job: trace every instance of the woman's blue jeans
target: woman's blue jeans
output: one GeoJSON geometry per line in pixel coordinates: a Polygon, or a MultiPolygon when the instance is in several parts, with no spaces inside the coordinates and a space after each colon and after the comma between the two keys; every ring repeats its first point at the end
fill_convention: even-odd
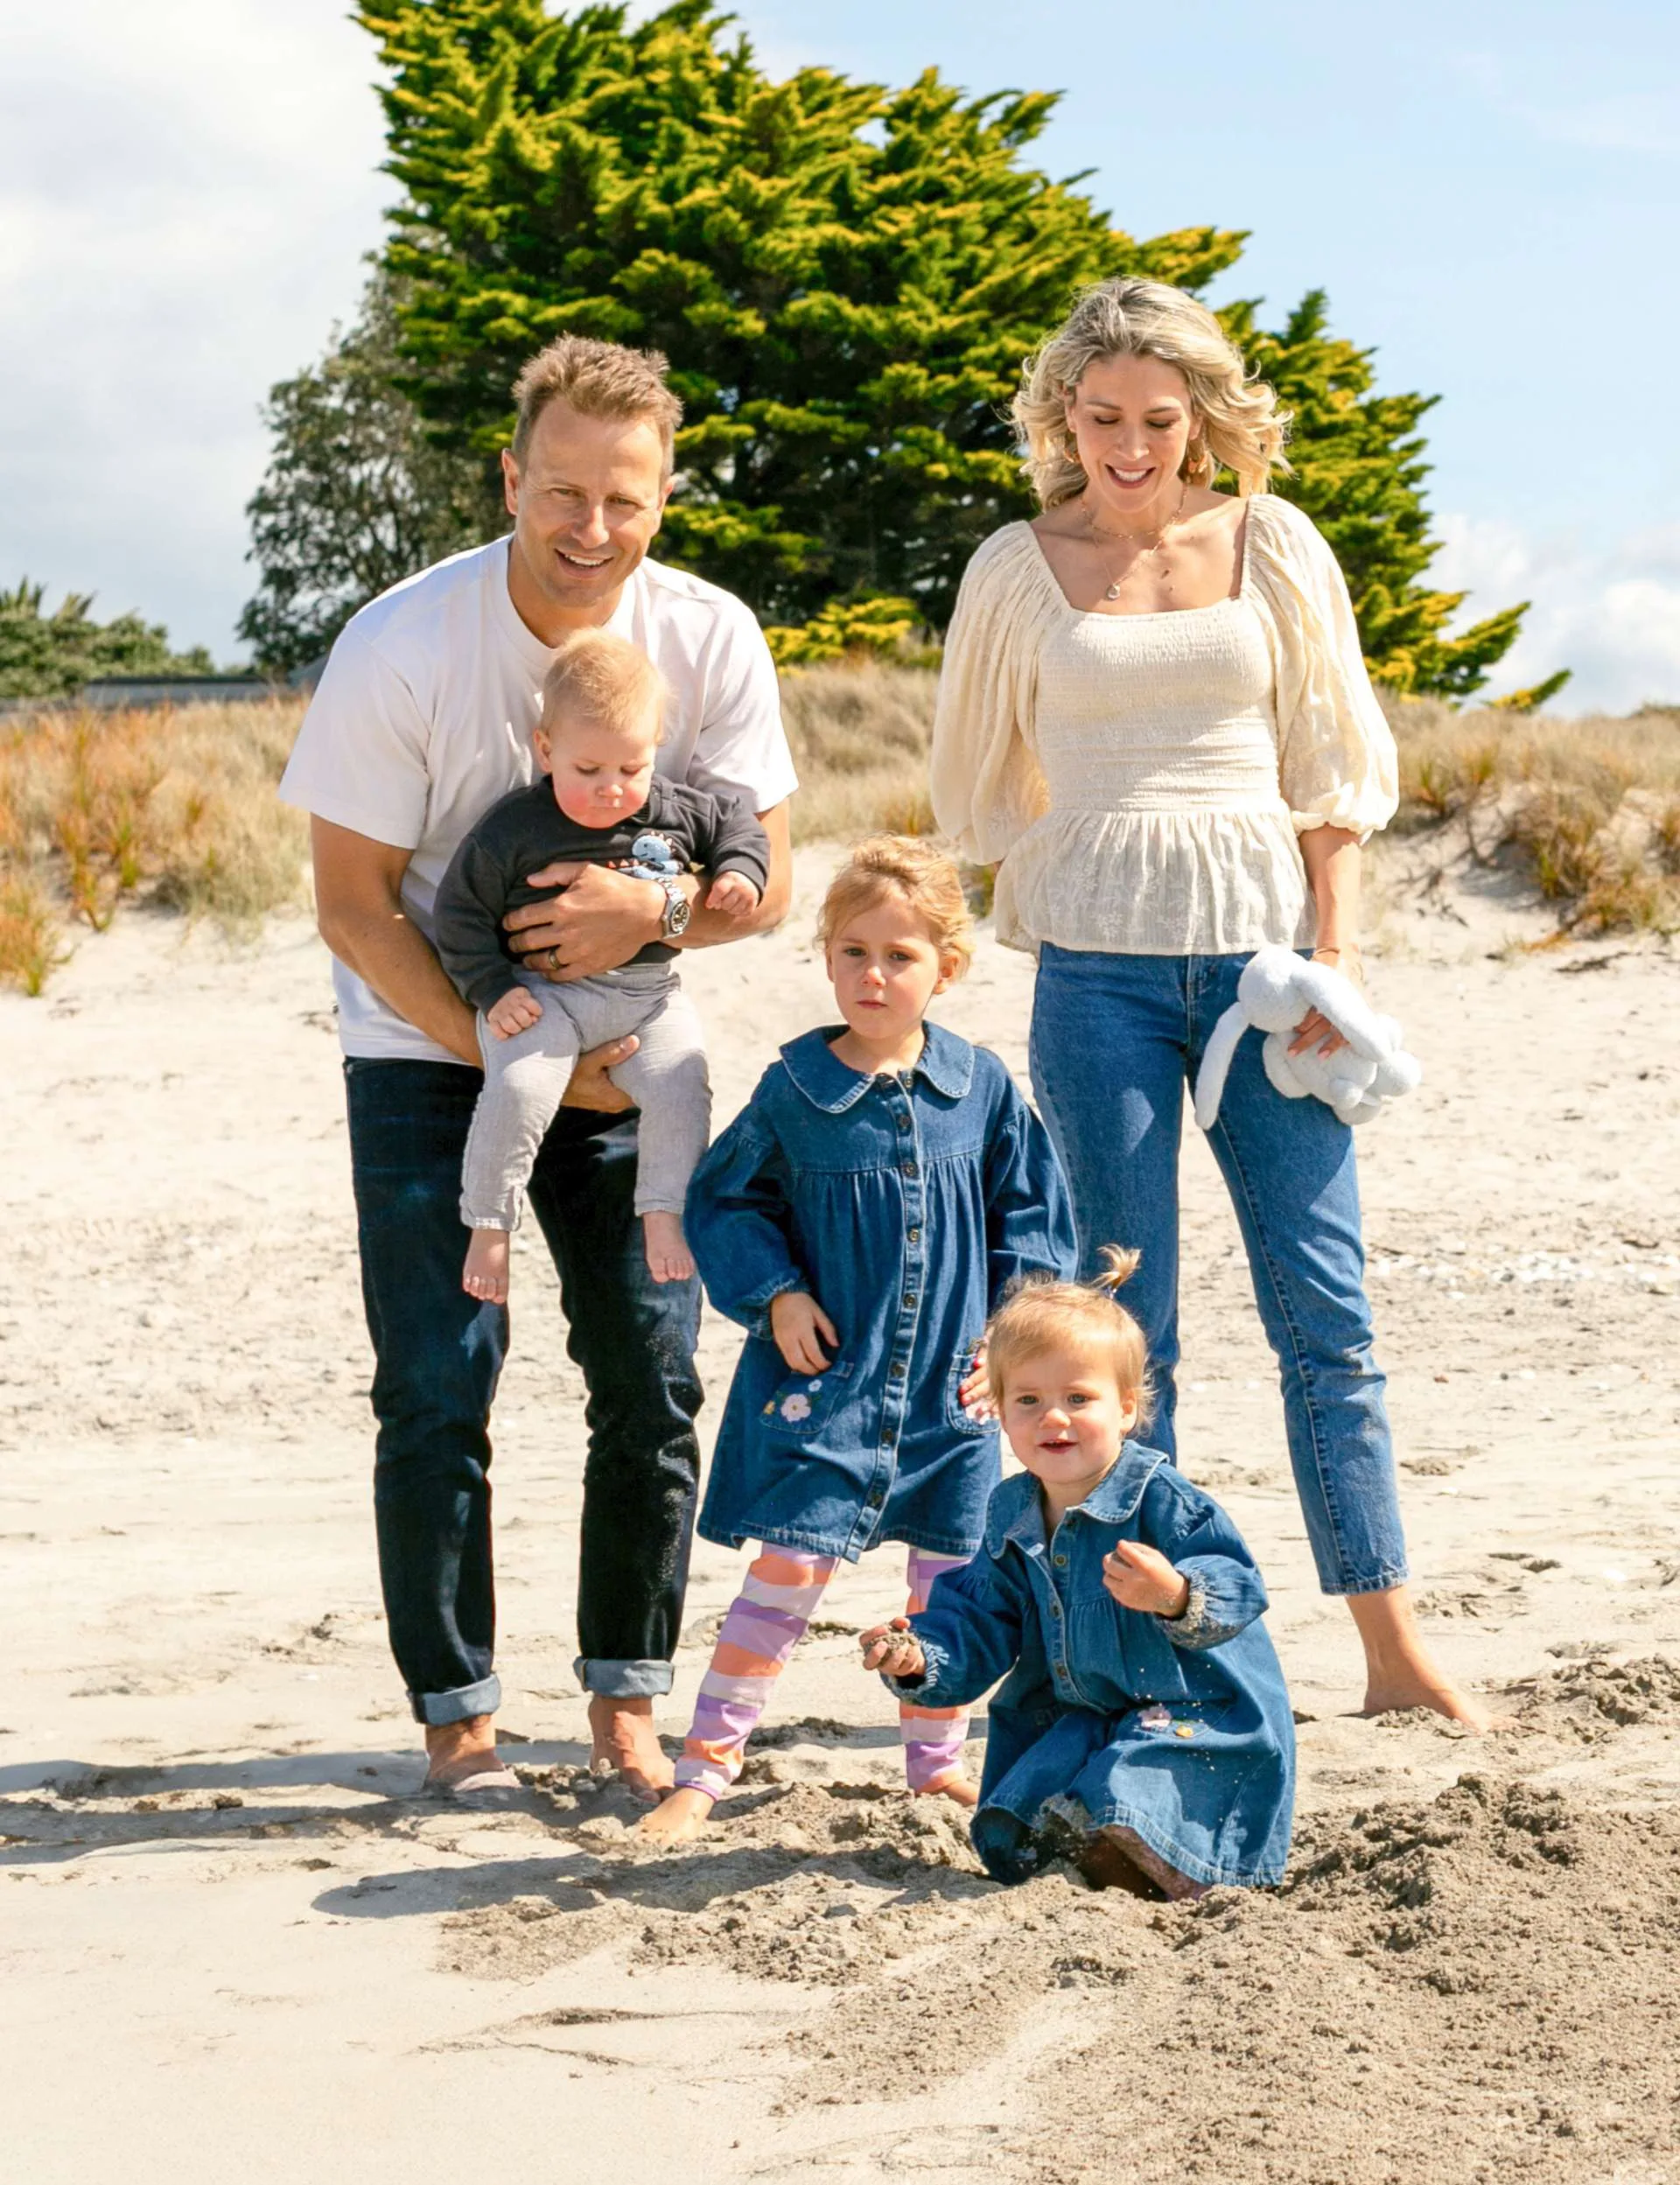
{"type": "MultiPolygon", "coordinates": [[[[1285,1099],[1263,1071],[1260,1034],[1250,1032],[1236,1050],[1210,1142],[1240,1222],[1262,1321],[1279,1363],[1288,1443],[1309,1538],[1324,1591],[1341,1594],[1381,1591],[1405,1581],[1406,1560],[1382,1373],[1374,1361],[1352,1131],[1317,1098],[1285,1099]]],[[[1160,1407],[1151,1444],[1173,1453],[1179,1265],[1178,1173],[1185,1086],[1194,1078],[1216,1019],[1232,1002],[1248,956],[1150,956],[1067,950],[1046,944],[1040,953],[1031,1036],[1031,1070],[1038,1103],[1071,1186],[1085,1275],[1096,1273],[1100,1247],[1111,1243],[1143,1254],[1124,1299],[1146,1336],[1160,1407]]]]}

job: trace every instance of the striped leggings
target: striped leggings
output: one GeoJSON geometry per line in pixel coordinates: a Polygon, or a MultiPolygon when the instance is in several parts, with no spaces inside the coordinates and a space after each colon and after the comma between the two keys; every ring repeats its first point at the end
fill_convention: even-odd
{"type": "MultiPolygon", "coordinates": [[[[785,1548],[761,1546],[741,1591],[724,1619],[710,1667],[702,1680],[692,1723],[676,1770],[676,1787],[696,1789],[716,1799],[727,1790],[740,1771],[749,1735],[759,1721],[779,1676],[810,1621],[837,1560],[785,1548]]],[[[969,1719],[967,1709],[922,1709],[900,1702],[900,1731],[907,1781],[912,1791],[935,1791],[960,1775],[969,1719]]],[[[909,1613],[924,1608],[934,1578],[968,1560],[911,1548],[908,1554],[909,1613]]]]}

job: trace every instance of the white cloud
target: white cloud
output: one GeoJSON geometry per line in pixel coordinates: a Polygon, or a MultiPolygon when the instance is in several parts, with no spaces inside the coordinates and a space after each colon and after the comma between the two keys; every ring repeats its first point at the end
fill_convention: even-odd
{"type": "Polygon", "coordinates": [[[8,12],[0,37],[0,318],[6,338],[0,417],[0,585],[25,572],[59,590],[96,590],[102,614],[136,606],[184,642],[205,641],[224,657],[234,649],[233,622],[251,585],[243,506],[263,469],[267,445],[256,410],[270,385],[320,353],[333,319],[352,314],[394,184],[376,171],[384,150],[371,40],[346,18],[341,0],[66,0],[65,4],[8,12]]]}
{"type": "Polygon", "coordinates": [[[1532,685],[1562,667],[1572,669],[1574,677],[1555,703],[1555,711],[1626,712],[1646,700],[1680,702],[1680,524],[1651,528],[1600,550],[1564,535],[1533,536],[1504,521],[1453,515],[1437,523],[1444,545],[1430,571],[1431,581],[1446,589],[1470,592],[1460,624],[1522,598],[1533,601],[1517,643],[1494,672],[1489,695],[1532,685]]]}

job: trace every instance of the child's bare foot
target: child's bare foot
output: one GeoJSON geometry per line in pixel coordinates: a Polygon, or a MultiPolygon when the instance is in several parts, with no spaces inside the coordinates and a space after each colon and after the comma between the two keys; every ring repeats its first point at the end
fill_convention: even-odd
{"type": "Polygon", "coordinates": [[[696,1840],[709,1824],[713,1802],[708,1795],[697,1789],[682,1788],[674,1790],[640,1820],[634,1831],[639,1840],[653,1841],[673,1846],[696,1840]]]}
{"type": "Polygon", "coordinates": [[[497,1229],[480,1228],[472,1229],[463,1275],[463,1289],[480,1300],[504,1304],[508,1296],[509,1243],[508,1232],[497,1229]]]}
{"type": "Polygon", "coordinates": [[[646,1256],[654,1280],[662,1283],[690,1279],[696,1272],[695,1264],[683,1236],[680,1217],[673,1212],[655,1211],[642,1215],[646,1256]]]}
{"type": "Polygon", "coordinates": [[[592,1767],[608,1766],[644,1804],[654,1805],[674,1783],[673,1766],[661,1747],[653,1725],[652,1700],[643,1698],[592,1695],[588,1710],[592,1747],[592,1767]]]}
{"type": "Polygon", "coordinates": [[[957,1775],[930,1786],[915,1795],[943,1796],[964,1810],[973,1810],[978,1806],[978,1788],[967,1775],[957,1775]]]}

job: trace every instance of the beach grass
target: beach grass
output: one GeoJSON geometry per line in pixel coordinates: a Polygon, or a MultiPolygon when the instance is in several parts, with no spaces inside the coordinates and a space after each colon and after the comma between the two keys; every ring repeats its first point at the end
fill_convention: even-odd
{"type": "MultiPolygon", "coordinates": [[[[139,901],[239,930],[304,898],[307,823],[274,795],[302,715],[302,700],[281,697],[271,704],[23,716],[0,725],[0,984],[38,995],[65,957],[75,928],[104,928],[125,901],[139,901]]],[[[1478,858],[1516,858],[1557,914],[1558,936],[1680,929],[1680,711],[1656,707],[1627,718],[1536,716],[1390,699],[1400,759],[1402,830],[1460,826],[1478,858]]],[[[929,669],[864,659],[783,673],[784,716],[802,785],[792,811],[795,842],[852,838],[877,829],[919,835],[934,830],[926,781],[937,676],[929,669]]]]}
{"type": "Polygon", "coordinates": [[[18,716],[0,726],[0,983],[38,994],[64,954],[63,937],[78,925],[103,931],[125,900],[146,900],[189,916],[210,915],[228,929],[251,928],[267,913],[299,900],[308,830],[302,816],[278,804],[275,792],[302,712],[297,701],[269,704],[18,716]]]}

